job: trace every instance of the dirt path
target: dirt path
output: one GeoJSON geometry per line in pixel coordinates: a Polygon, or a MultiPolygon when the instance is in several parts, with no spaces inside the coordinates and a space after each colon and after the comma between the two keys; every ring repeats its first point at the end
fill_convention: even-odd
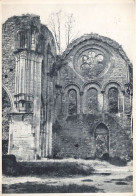
{"type": "Polygon", "coordinates": [[[3,176],[3,184],[6,185],[10,185],[18,183],[34,182],[32,183],[36,184],[42,184],[55,186],[59,186],[72,184],[81,185],[95,186],[97,188],[102,189],[102,192],[114,192],[112,193],[119,192],[132,192],[132,183],[133,185],[132,178],[132,163],[129,163],[127,166],[123,167],[114,166],[106,162],[95,161],[84,161],[84,160],[80,163],[86,167],[91,164],[94,168],[96,170],[94,174],[93,175],[82,177],[84,176],[73,176],[62,178],[54,177],[56,178],[50,178],[42,176],[43,177],[34,177],[30,176],[26,177],[9,177],[3,176]]]}

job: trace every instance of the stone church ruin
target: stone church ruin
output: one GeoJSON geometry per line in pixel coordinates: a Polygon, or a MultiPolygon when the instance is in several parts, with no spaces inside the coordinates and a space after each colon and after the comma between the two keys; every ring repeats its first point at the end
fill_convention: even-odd
{"type": "Polygon", "coordinates": [[[12,154],[16,156],[17,160],[30,160],[39,159],[47,157],[56,158],[64,158],[68,157],[89,159],[94,158],[102,158],[105,153],[108,153],[110,157],[118,157],[129,160],[132,155],[132,65],[120,45],[109,38],[101,36],[97,34],[88,34],[72,41],[59,59],[56,53],[55,41],[51,32],[45,25],[41,24],[39,16],[31,15],[23,15],[9,18],[3,25],[2,30],[2,78],[3,100],[3,143],[8,150],[4,149],[4,153],[12,154]]]}

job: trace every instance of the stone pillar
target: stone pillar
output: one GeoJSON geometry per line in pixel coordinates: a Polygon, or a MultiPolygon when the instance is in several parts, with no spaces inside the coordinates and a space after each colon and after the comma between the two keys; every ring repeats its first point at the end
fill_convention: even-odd
{"type": "Polygon", "coordinates": [[[18,61],[18,55],[15,56],[16,65],[15,78],[15,94],[18,94],[18,82],[17,84],[18,78],[18,63],[19,59],[18,61]]]}
{"type": "Polygon", "coordinates": [[[87,114],[88,113],[87,102],[87,91],[85,89],[84,92],[82,96],[82,110],[84,114],[87,114]]]}
{"type": "Polygon", "coordinates": [[[124,92],[119,92],[118,97],[118,111],[119,113],[123,113],[124,111],[124,92]]]}
{"type": "Polygon", "coordinates": [[[101,105],[102,103],[101,111],[104,112],[105,112],[105,102],[104,101],[105,91],[101,91],[101,105]]]}
{"type": "Polygon", "coordinates": [[[122,102],[123,108],[123,112],[124,114],[124,109],[125,105],[124,100],[125,92],[123,90],[122,95],[122,100],[123,104],[122,102]]]}
{"type": "MultiPolygon", "coordinates": [[[[22,88],[21,81],[21,75],[22,63],[21,59],[20,57],[19,64],[19,82],[18,80],[19,84],[19,93],[21,93],[21,86],[22,88]]],[[[20,53],[19,54],[20,56],[20,53]]]]}
{"type": "Polygon", "coordinates": [[[42,157],[41,155],[42,158],[46,157],[46,128],[44,124],[43,131],[43,139],[42,152],[42,157]]]}
{"type": "Polygon", "coordinates": [[[8,154],[12,154],[15,155],[17,160],[21,160],[28,161],[33,160],[35,155],[34,144],[34,139],[32,129],[32,122],[33,114],[15,113],[15,112],[10,114],[11,117],[9,129],[9,141],[8,154]]]}
{"type": "MultiPolygon", "coordinates": [[[[18,113],[18,117],[24,114],[24,115],[29,113],[30,115],[33,114],[31,120],[29,124],[31,123],[31,128],[30,128],[28,129],[30,133],[30,129],[32,133],[31,137],[33,138],[33,150],[37,158],[41,156],[40,139],[40,116],[41,96],[41,75],[42,55],[38,54],[33,51],[28,51],[24,49],[24,50],[15,52],[16,60],[16,76],[18,76],[18,79],[16,79],[16,89],[15,100],[16,102],[18,106],[17,105],[18,113]],[[31,103],[33,103],[34,107],[35,108],[31,108],[31,103]],[[18,90],[17,86],[20,86],[18,90]]],[[[13,135],[13,142],[10,139],[10,143],[15,143],[16,137],[14,132],[14,128],[18,134],[22,132],[27,135],[27,129],[23,120],[22,119],[18,127],[18,125],[17,119],[13,122],[15,123],[11,122],[10,127],[13,132],[12,137],[13,135]],[[21,132],[17,132],[20,130],[21,128],[21,132]]],[[[20,157],[20,155],[18,155],[17,151],[13,150],[14,154],[20,157]]],[[[23,148],[23,142],[22,144],[18,144],[19,148],[23,148]]],[[[9,153],[12,148],[13,147],[9,147],[9,153]]],[[[12,116],[16,116],[15,112],[14,114],[13,112],[12,116]]],[[[18,141],[20,140],[18,136],[18,141]]],[[[28,149],[29,151],[29,147],[28,145],[28,149]]],[[[24,156],[23,153],[22,156],[24,156]]]]}
{"type": "Polygon", "coordinates": [[[53,107],[54,103],[53,92],[53,83],[52,78],[48,76],[47,92],[48,93],[47,96],[47,114],[46,129],[46,156],[49,157],[47,156],[51,157],[52,155],[52,130],[53,114],[54,110],[53,107]]]}
{"type": "Polygon", "coordinates": [[[21,89],[20,88],[20,93],[25,93],[25,81],[26,83],[25,78],[25,60],[27,57],[27,51],[23,50],[25,51],[23,51],[19,53],[20,57],[20,79],[19,77],[20,81],[20,85],[21,89]]]}
{"type": "Polygon", "coordinates": [[[33,112],[34,116],[33,120],[35,136],[36,153],[36,157],[39,158],[41,157],[40,140],[40,115],[41,99],[41,68],[42,60],[42,56],[38,55],[32,55],[32,58],[35,63],[34,68],[34,90],[33,94],[34,98],[34,108],[33,112]]]}
{"type": "Polygon", "coordinates": [[[11,154],[11,151],[13,143],[13,127],[14,129],[13,124],[10,118],[9,129],[9,137],[8,150],[8,154],[11,154]]]}
{"type": "Polygon", "coordinates": [[[46,135],[45,133],[46,137],[46,144],[45,155],[47,158],[48,154],[48,147],[49,149],[48,145],[49,147],[48,141],[49,143],[49,124],[48,126],[49,122],[48,124],[48,119],[47,117],[46,126],[46,135]]]}
{"type": "MultiPolygon", "coordinates": [[[[80,114],[83,114],[83,96],[84,92],[82,90],[80,93],[80,114]]],[[[77,102],[77,104],[78,104],[78,103],[77,102]]]]}

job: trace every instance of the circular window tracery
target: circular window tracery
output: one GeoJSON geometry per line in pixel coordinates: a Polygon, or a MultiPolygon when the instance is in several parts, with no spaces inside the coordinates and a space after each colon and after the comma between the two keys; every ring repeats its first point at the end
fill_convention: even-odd
{"type": "Polygon", "coordinates": [[[77,52],[77,54],[75,56],[74,63],[74,67],[77,73],[84,77],[84,78],[89,79],[90,79],[102,76],[108,68],[109,66],[109,59],[110,57],[108,53],[104,49],[100,49],[100,47],[91,46],[93,47],[82,48],[81,51],[77,52]]]}

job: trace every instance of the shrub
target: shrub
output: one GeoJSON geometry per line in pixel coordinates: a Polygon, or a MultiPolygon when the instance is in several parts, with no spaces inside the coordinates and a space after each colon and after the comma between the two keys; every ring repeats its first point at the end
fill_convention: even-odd
{"type": "Polygon", "coordinates": [[[16,157],[13,155],[3,155],[2,158],[2,170],[3,174],[12,175],[16,175],[17,171],[17,166],[16,157]]]}
{"type": "Polygon", "coordinates": [[[3,168],[7,166],[7,165],[12,166],[15,164],[16,164],[16,157],[13,155],[3,155],[2,158],[2,164],[3,168]]]}
{"type": "Polygon", "coordinates": [[[105,155],[104,153],[102,159],[108,161],[109,159],[109,153],[105,153],[105,155]]]}
{"type": "Polygon", "coordinates": [[[3,185],[2,188],[2,192],[5,193],[38,193],[94,193],[103,192],[103,190],[98,188],[94,186],[82,185],[72,184],[66,185],[64,184],[60,186],[56,186],[43,184],[36,184],[32,182],[28,182],[24,183],[20,183],[9,185],[3,185]]]}
{"type": "MultiPolygon", "coordinates": [[[[30,175],[37,175],[54,176],[59,176],[63,177],[71,175],[89,175],[93,173],[94,169],[90,166],[86,166],[72,162],[18,162],[15,168],[17,168],[16,176],[17,175],[21,176],[30,175]]],[[[7,175],[11,175],[11,173],[12,172],[8,171],[10,173],[6,173],[7,175]]],[[[12,175],[14,175],[13,173],[12,175]]]]}
{"type": "Polygon", "coordinates": [[[53,148],[53,157],[54,159],[59,158],[60,148],[61,147],[57,144],[55,144],[53,148]]]}
{"type": "Polygon", "coordinates": [[[114,157],[110,157],[108,160],[109,163],[113,165],[120,166],[126,166],[127,165],[127,161],[124,159],[120,159],[122,158],[116,156],[114,157]]]}

